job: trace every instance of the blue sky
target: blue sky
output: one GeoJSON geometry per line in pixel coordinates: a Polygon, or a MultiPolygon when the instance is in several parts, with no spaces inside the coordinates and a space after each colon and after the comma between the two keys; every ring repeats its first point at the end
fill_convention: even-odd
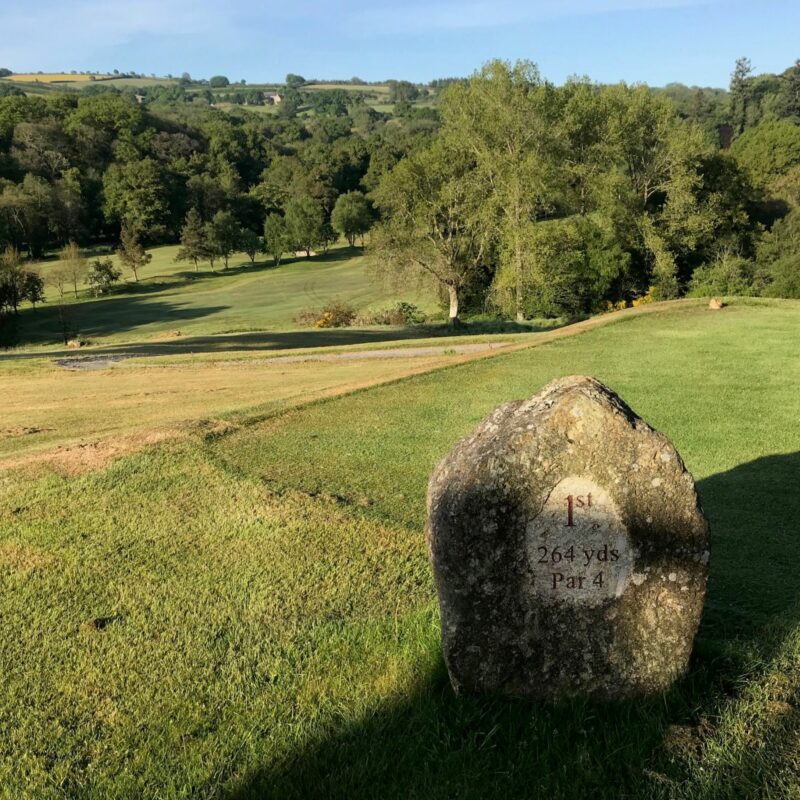
{"type": "Polygon", "coordinates": [[[598,81],[643,81],[656,86],[672,81],[709,86],[726,86],[736,57],[749,56],[756,72],[781,71],[800,57],[800,2],[796,0],[704,0],[476,0],[411,0],[341,0],[332,3],[321,0],[228,0],[213,3],[202,0],[38,0],[30,5],[5,1],[0,8],[0,64],[18,71],[125,70],[160,74],[189,72],[197,78],[223,73],[233,80],[278,81],[289,72],[320,78],[407,79],[425,81],[437,77],[467,75],[491,57],[536,61],[545,77],[560,83],[569,75],[587,75],[598,81]]]}

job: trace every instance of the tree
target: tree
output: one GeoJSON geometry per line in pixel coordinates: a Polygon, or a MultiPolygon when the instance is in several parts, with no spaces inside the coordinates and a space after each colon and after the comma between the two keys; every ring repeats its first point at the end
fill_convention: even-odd
{"type": "Polygon", "coordinates": [[[109,258],[95,260],[89,269],[88,278],[88,283],[93,294],[97,296],[105,294],[109,292],[115,283],[119,281],[122,275],[122,271],[114,265],[113,261],[109,258]]]}
{"type": "Polygon", "coordinates": [[[47,270],[45,279],[46,284],[55,288],[59,296],[59,300],[63,302],[66,288],[69,282],[68,270],[62,263],[47,270]]]}
{"type": "Polygon", "coordinates": [[[361,192],[353,191],[339,196],[333,209],[331,217],[331,222],[334,230],[346,237],[351,247],[355,246],[356,237],[361,235],[363,247],[363,236],[369,230],[372,221],[369,206],[365,197],[361,192]]]}
{"type": "Polygon", "coordinates": [[[305,84],[306,81],[304,77],[300,75],[290,73],[286,75],[285,83],[288,88],[296,89],[305,84]]]}
{"type": "Polygon", "coordinates": [[[460,326],[459,309],[461,292],[467,288],[484,262],[487,240],[480,215],[483,196],[474,163],[461,150],[450,147],[442,138],[428,148],[404,158],[382,180],[374,195],[384,218],[372,236],[380,265],[401,277],[410,270],[429,276],[446,292],[449,306],[449,325],[460,326]]]}
{"type": "Polygon", "coordinates": [[[748,106],[750,99],[750,90],[749,85],[752,75],[752,67],[749,58],[738,58],[735,64],[735,68],[731,76],[730,86],[731,106],[731,117],[735,135],[741,134],[746,127],[748,106]]]}
{"type": "Polygon", "coordinates": [[[624,245],[640,254],[644,289],[653,284],[657,298],[666,299],[676,296],[682,279],[681,266],[702,243],[712,239],[719,220],[720,196],[704,185],[703,170],[713,154],[708,141],[699,127],[676,117],[674,107],[667,98],[654,94],[645,87],[629,87],[622,85],[604,89],[609,105],[607,136],[613,147],[611,168],[603,172],[597,203],[597,212],[624,245]]]}
{"type": "Polygon", "coordinates": [[[7,245],[0,257],[0,310],[4,307],[13,310],[14,314],[18,314],[18,307],[23,298],[24,272],[22,265],[22,259],[18,250],[11,245],[7,245]]]}
{"type": "Polygon", "coordinates": [[[136,230],[123,225],[121,232],[120,239],[120,246],[116,252],[122,264],[132,270],[136,282],[139,282],[139,270],[152,261],[152,254],[146,252],[144,248],[140,243],[138,234],[136,230]]]}
{"type": "Polygon", "coordinates": [[[44,282],[41,276],[38,272],[31,270],[24,270],[23,274],[21,290],[21,299],[26,300],[30,302],[35,312],[36,302],[44,302],[44,282]]]}
{"type": "Polygon", "coordinates": [[[270,254],[273,258],[275,267],[279,265],[284,252],[290,248],[289,238],[285,220],[281,215],[273,212],[266,217],[264,227],[264,245],[266,252],[270,254]]]}
{"type": "Polygon", "coordinates": [[[227,87],[230,83],[229,79],[225,76],[221,75],[217,75],[210,78],[209,83],[210,88],[222,88],[227,87]]]}
{"type": "Polygon", "coordinates": [[[389,102],[396,105],[398,104],[411,103],[419,97],[419,91],[417,87],[408,81],[402,80],[391,80],[387,82],[389,87],[389,102]]]}
{"type": "Polygon", "coordinates": [[[783,116],[794,117],[800,118],[800,59],[798,59],[792,67],[787,70],[784,76],[785,85],[783,91],[783,105],[782,112],[783,116]]]}
{"type": "Polygon", "coordinates": [[[531,226],[546,213],[553,209],[562,190],[557,130],[559,100],[554,88],[542,81],[535,65],[522,60],[513,65],[502,61],[492,61],[463,84],[455,84],[447,90],[442,102],[443,137],[453,149],[461,149],[476,161],[476,181],[486,188],[486,215],[483,223],[502,243],[500,250],[500,270],[513,272],[514,278],[515,313],[518,320],[524,319],[526,263],[530,257],[525,244],[530,241],[531,226]]]}
{"type": "Polygon", "coordinates": [[[263,245],[260,236],[249,228],[243,228],[240,233],[239,248],[242,252],[246,253],[251,262],[251,265],[255,263],[256,256],[262,249],[263,245]]]}
{"type": "Polygon", "coordinates": [[[732,145],[731,152],[739,165],[745,169],[759,188],[767,188],[775,181],[785,175],[794,167],[800,164],[800,126],[787,119],[765,119],[758,125],[745,131],[732,145]]]}
{"type": "Polygon", "coordinates": [[[227,270],[230,255],[238,249],[241,233],[241,229],[232,213],[225,211],[218,211],[206,228],[207,239],[213,251],[223,259],[225,268],[227,270]]]}
{"type": "Polygon", "coordinates": [[[69,242],[60,252],[61,267],[67,280],[72,286],[76,301],[78,298],[78,285],[84,282],[88,271],[88,264],[79,247],[75,242],[69,242]]]}
{"type": "Polygon", "coordinates": [[[306,257],[310,258],[312,250],[323,242],[323,226],[325,221],[323,209],[314,199],[308,196],[290,199],[286,205],[285,218],[288,237],[292,248],[305,251],[306,257]]]}
{"type": "Polygon", "coordinates": [[[103,177],[104,209],[107,218],[119,221],[121,225],[142,236],[162,226],[167,213],[166,189],[161,168],[151,157],[139,160],[120,164],[112,164],[103,177]]]}
{"type": "Polygon", "coordinates": [[[205,228],[198,210],[193,207],[188,211],[180,236],[181,246],[176,255],[175,260],[180,261],[189,260],[193,261],[196,273],[198,269],[198,262],[208,257],[208,245],[205,228]]]}

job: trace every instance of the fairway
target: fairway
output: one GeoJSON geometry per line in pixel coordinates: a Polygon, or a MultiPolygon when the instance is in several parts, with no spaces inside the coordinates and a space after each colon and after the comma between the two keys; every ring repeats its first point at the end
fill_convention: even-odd
{"type": "MultiPolygon", "coordinates": [[[[800,773],[800,598],[796,577],[800,468],[800,361],[796,354],[800,302],[738,300],[719,313],[691,304],[670,306],[535,347],[476,360],[305,405],[288,396],[269,413],[241,413],[233,426],[198,430],[180,441],[157,444],[80,474],[38,464],[3,473],[0,610],[8,632],[1,645],[0,727],[0,793],[5,797],[401,798],[687,798],[795,797],[800,773]],[[427,476],[444,453],[497,403],[531,395],[552,377],[590,373],[606,383],[674,442],[695,478],[712,531],[711,582],[690,671],[665,697],[606,705],[567,700],[555,705],[453,695],[442,663],[436,602],[422,534],[427,476]]],[[[241,364],[228,382],[243,385],[257,376],[241,364]]]]}
{"type": "MultiPolygon", "coordinates": [[[[303,257],[284,261],[277,267],[263,260],[252,266],[246,256],[238,254],[232,258],[228,271],[219,264],[213,273],[205,263],[197,273],[191,264],[175,262],[176,246],[153,249],[153,260],[140,272],[140,283],[134,283],[132,276],[109,297],[89,298],[85,287],[80,286],[77,301],[71,290],[66,293],[67,315],[81,338],[89,339],[94,344],[112,344],[125,341],[142,341],[165,335],[191,336],[262,330],[284,331],[299,328],[294,315],[306,308],[319,308],[334,300],[347,302],[359,311],[388,309],[400,300],[413,303],[427,314],[437,313],[438,306],[434,292],[412,284],[399,289],[378,282],[369,271],[368,258],[358,251],[339,245],[326,254],[309,259],[303,257]]],[[[45,303],[36,309],[26,308],[20,314],[20,344],[61,345],[56,291],[48,286],[45,303]]],[[[45,281],[58,262],[45,262],[40,268],[45,281]]]]}

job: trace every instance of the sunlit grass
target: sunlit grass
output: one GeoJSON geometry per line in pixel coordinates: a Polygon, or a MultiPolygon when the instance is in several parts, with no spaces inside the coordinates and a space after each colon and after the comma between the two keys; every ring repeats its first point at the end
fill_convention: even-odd
{"type": "Polygon", "coordinates": [[[442,370],[281,413],[265,421],[239,417],[239,429],[157,446],[80,476],[32,467],[2,475],[0,562],[0,675],[0,786],[5,797],[136,798],[693,798],[794,798],[800,775],[800,634],[797,519],[800,515],[800,360],[796,355],[800,303],[735,303],[718,314],[688,304],[536,347],[442,370]],[[711,578],[706,610],[688,675],[663,697],[604,706],[569,700],[555,707],[501,699],[454,697],[442,668],[435,597],[422,535],[425,484],[435,462],[498,402],[531,394],[553,377],[574,373],[596,374],[674,441],[695,476],[712,528],[711,578]]]}

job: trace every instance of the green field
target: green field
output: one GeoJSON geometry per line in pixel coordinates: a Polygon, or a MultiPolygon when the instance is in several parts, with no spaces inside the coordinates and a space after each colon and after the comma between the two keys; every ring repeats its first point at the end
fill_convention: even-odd
{"type": "Polygon", "coordinates": [[[37,464],[1,473],[0,609],[7,634],[0,641],[0,796],[11,798],[610,798],[796,798],[800,777],[800,623],[797,521],[800,511],[800,360],[797,356],[800,302],[736,301],[717,314],[697,304],[672,305],[535,347],[449,367],[324,401],[236,417],[237,424],[154,446],[80,473],[37,464]],[[607,706],[569,700],[555,707],[498,698],[454,697],[441,660],[436,602],[422,535],[426,479],[436,462],[497,403],[530,395],[557,375],[589,373],[606,382],[675,443],[695,477],[712,530],[711,577],[706,607],[688,675],[664,696],[607,706]]]}
{"type": "MultiPolygon", "coordinates": [[[[359,311],[387,308],[402,300],[416,304],[425,313],[437,313],[438,306],[433,292],[410,285],[400,291],[373,279],[368,267],[367,258],[346,247],[335,247],[325,256],[291,258],[275,268],[267,261],[251,266],[246,256],[239,254],[232,258],[227,271],[218,263],[216,272],[211,272],[207,264],[200,265],[201,272],[196,274],[190,262],[175,263],[176,246],[153,249],[153,261],[140,273],[141,281],[137,285],[127,273],[127,282],[112,295],[100,298],[89,298],[86,286],[80,286],[77,303],[71,292],[67,293],[69,319],[79,335],[95,344],[150,340],[179,332],[184,338],[211,334],[268,330],[281,332],[299,328],[293,317],[303,308],[318,308],[333,300],[348,301],[359,311]]],[[[19,345],[59,345],[60,325],[56,291],[50,286],[45,294],[47,302],[36,309],[26,308],[22,313],[19,328],[19,345]]],[[[306,330],[307,337],[299,342],[293,338],[288,347],[312,346],[318,331],[306,330]]],[[[54,261],[43,264],[40,269],[44,279],[59,263],[54,261]]]]}

